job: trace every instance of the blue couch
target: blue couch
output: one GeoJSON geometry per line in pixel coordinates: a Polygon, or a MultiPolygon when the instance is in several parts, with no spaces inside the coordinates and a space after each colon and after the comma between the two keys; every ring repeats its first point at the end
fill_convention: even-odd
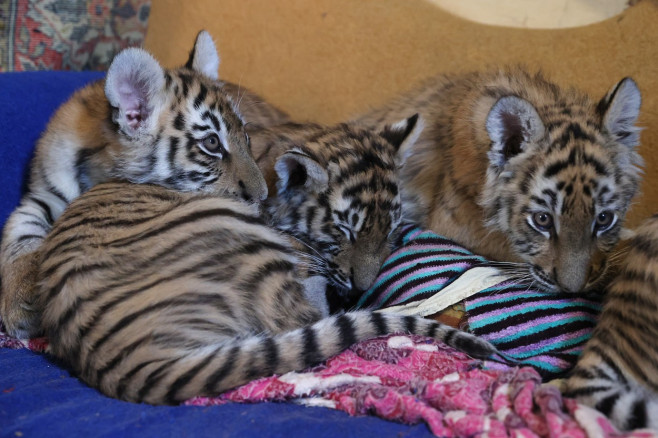
{"type": "MultiPolygon", "coordinates": [[[[320,407],[304,407],[288,403],[234,404],[211,407],[158,407],[123,402],[111,399],[86,386],[49,358],[29,351],[0,348],[0,437],[44,437],[49,436],[196,437],[208,436],[275,437],[415,437],[432,436],[425,424],[410,426],[393,423],[373,417],[350,417],[342,412],[320,407]]],[[[34,145],[53,111],[76,89],[88,82],[102,77],[102,73],[86,72],[0,73],[0,186],[0,223],[4,224],[5,220],[18,203],[25,186],[34,145]]]]}

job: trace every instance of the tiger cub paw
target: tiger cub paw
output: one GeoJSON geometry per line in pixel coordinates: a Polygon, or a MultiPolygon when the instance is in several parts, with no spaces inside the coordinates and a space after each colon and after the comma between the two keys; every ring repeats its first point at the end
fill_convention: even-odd
{"type": "Polygon", "coordinates": [[[0,316],[8,334],[19,339],[28,339],[39,335],[41,331],[40,324],[41,312],[37,303],[37,262],[34,253],[23,254],[8,266],[3,267],[2,284],[2,291],[0,295],[0,316]]]}

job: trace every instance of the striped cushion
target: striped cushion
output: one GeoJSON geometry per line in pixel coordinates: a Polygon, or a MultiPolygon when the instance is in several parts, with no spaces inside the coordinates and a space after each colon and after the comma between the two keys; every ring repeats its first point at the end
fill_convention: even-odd
{"type": "Polygon", "coordinates": [[[601,308],[600,296],[575,296],[571,294],[548,294],[531,290],[528,286],[509,282],[483,290],[465,300],[465,308],[470,331],[490,341],[510,357],[518,360],[521,364],[534,367],[545,379],[559,377],[574,365],[595,325],[601,308]]]}
{"type": "MultiPolygon", "coordinates": [[[[357,308],[381,309],[392,308],[397,312],[426,316],[448,308],[459,300],[464,306],[469,331],[494,343],[506,356],[511,364],[532,366],[546,379],[560,377],[574,365],[595,324],[601,305],[600,296],[578,296],[571,294],[548,294],[532,289],[531,285],[512,282],[501,276],[491,277],[489,284],[473,280],[481,278],[473,275],[474,271],[487,269],[497,273],[494,268],[488,267],[485,258],[475,255],[446,238],[414,226],[408,226],[402,230],[397,249],[386,260],[373,286],[360,298],[357,308]]],[[[488,365],[495,368],[502,366],[490,361],[488,365]]]]}
{"type": "Polygon", "coordinates": [[[379,309],[428,298],[435,294],[451,283],[467,270],[476,265],[486,262],[484,258],[476,255],[451,241],[430,231],[426,231],[414,226],[406,226],[401,233],[397,244],[399,248],[386,259],[374,284],[359,300],[357,308],[379,309]]]}

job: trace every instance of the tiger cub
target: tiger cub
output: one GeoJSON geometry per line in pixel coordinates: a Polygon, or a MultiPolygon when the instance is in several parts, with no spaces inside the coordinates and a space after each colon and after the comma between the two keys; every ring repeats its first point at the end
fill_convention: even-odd
{"type": "Polygon", "coordinates": [[[477,253],[497,261],[517,275],[530,278],[545,291],[577,292],[600,287],[606,270],[606,256],[619,240],[623,221],[640,181],[639,171],[642,161],[636,150],[639,140],[639,129],[636,125],[642,96],[631,78],[622,79],[598,102],[573,89],[562,89],[539,74],[531,74],[521,69],[505,70],[431,79],[418,89],[357,120],[367,126],[376,127],[398,119],[401,114],[419,112],[428,124],[411,149],[402,171],[403,207],[404,216],[456,241],[477,253]]]}
{"type": "Polygon", "coordinates": [[[252,133],[252,150],[268,184],[270,195],[264,204],[271,225],[291,235],[304,245],[312,249],[311,272],[320,275],[328,280],[327,298],[316,297],[325,312],[349,308],[353,301],[372,285],[383,262],[390,253],[394,233],[401,220],[401,205],[397,169],[403,165],[406,151],[423,129],[422,121],[416,115],[374,132],[353,124],[342,124],[328,128],[319,125],[291,123],[252,133]]]}
{"type": "Polygon", "coordinates": [[[597,325],[567,383],[566,395],[575,397],[581,402],[596,408],[607,416],[621,429],[632,429],[647,427],[658,430],[658,325],[655,320],[658,313],[658,214],[643,224],[630,244],[630,249],[619,274],[608,290],[605,303],[597,325]]]}
{"type": "MultiPolygon", "coordinates": [[[[195,396],[212,396],[258,377],[303,369],[336,354],[356,342],[386,333],[403,332],[435,337],[476,357],[488,357],[494,350],[488,342],[427,319],[360,311],[321,319],[319,311],[308,301],[297,267],[300,261],[287,236],[264,224],[258,206],[223,197],[174,191],[153,185],[133,185],[126,183],[103,183],[82,195],[62,214],[40,248],[39,285],[44,328],[50,342],[49,352],[69,365],[82,380],[113,398],[155,404],[175,404],[195,396]]],[[[283,158],[279,169],[290,166],[295,159],[283,158]]],[[[326,226],[315,220],[312,226],[326,226]]]]}
{"type": "Polygon", "coordinates": [[[178,190],[225,194],[255,201],[263,200],[267,195],[267,187],[251,153],[241,109],[248,115],[253,114],[258,126],[267,126],[267,116],[275,117],[274,123],[285,119],[285,115],[275,110],[267,112],[258,98],[230,84],[229,89],[217,80],[219,58],[210,34],[201,31],[186,65],[176,69],[164,69],[144,50],[132,48],[121,51],[113,61],[105,79],[89,85],[77,92],[57,110],[38,143],[32,165],[29,187],[20,204],[5,224],[0,252],[0,274],[2,278],[2,292],[0,296],[0,314],[9,334],[23,338],[36,335],[38,327],[38,309],[34,308],[33,285],[36,268],[33,252],[38,248],[54,222],[70,202],[99,182],[117,179],[140,183],[151,183],[178,190]],[[243,105],[239,110],[236,99],[242,99],[243,105]],[[233,100],[230,93],[238,93],[233,100]]]}

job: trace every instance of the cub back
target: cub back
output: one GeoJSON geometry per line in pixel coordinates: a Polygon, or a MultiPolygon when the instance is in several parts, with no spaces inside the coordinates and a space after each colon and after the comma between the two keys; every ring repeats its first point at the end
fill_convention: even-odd
{"type": "Polygon", "coordinates": [[[358,311],[320,320],[320,312],[309,304],[297,269],[298,259],[286,236],[262,223],[255,206],[220,197],[173,192],[158,186],[117,183],[99,185],[75,201],[61,217],[40,248],[40,297],[44,308],[43,325],[50,342],[50,352],[73,368],[81,379],[109,396],[136,402],[175,404],[195,396],[216,394],[256,378],[303,369],[328,358],[358,341],[387,333],[400,332],[431,336],[478,357],[487,357],[494,351],[490,344],[458,330],[421,318],[358,311]]]}

